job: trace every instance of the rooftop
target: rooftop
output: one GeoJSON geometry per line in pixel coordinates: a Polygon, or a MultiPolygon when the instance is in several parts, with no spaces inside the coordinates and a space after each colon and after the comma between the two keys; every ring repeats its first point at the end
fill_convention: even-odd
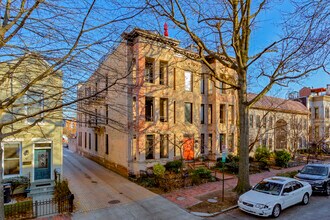
{"type": "MultiPolygon", "coordinates": [[[[269,110],[274,111],[282,111],[292,113],[294,113],[309,114],[309,110],[301,103],[297,101],[290,100],[269,96],[264,96],[252,106],[252,108],[257,109],[269,110]]],[[[256,95],[251,93],[249,94],[248,95],[248,100],[252,100],[256,95]]]]}

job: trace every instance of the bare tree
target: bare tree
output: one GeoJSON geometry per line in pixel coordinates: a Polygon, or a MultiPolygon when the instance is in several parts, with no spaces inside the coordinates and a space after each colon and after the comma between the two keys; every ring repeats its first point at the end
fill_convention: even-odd
{"type": "MultiPolygon", "coordinates": [[[[114,0],[99,1],[95,0],[78,1],[60,0],[36,0],[30,1],[24,0],[14,1],[0,1],[0,89],[0,144],[7,138],[25,132],[34,127],[38,127],[39,123],[44,120],[62,120],[62,108],[69,106],[75,108],[74,103],[79,101],[76,97],[76,88],[79,83],[86,80],[99,64],[100,54],[107,53],[117,42],[113,39],[117,39],[118,33],[123,32],[122,28],[127,26],[126,21],[140,13],[145,9],[135,7],[135,2],[131,1],[126,2],[114,0]],[[31,119],[33,119],[31,123],[21,123],[31,119]],[[43,108],[38,108],[39,104],[43,102],[43,108]],[[61,82],[54,84],[54,80],[61,82]],[[43,94],[37,93],[42,90],[43,94]]],[[[3,204],[3,191],[0,189],[0,219],[4,219],[3,204]]],[[[2,164],[3,149],[0,147],[0,164],[2,164]]],[[[117,82],[114,78],[108,87],[114,86],[117,82]]],[[[99,93],[94,93],[79,100],[87,99],[99,93]]],[[[0,183],[2,179],[3,170],[1,165],[0,174],[0,183]]]]}
{"type": "Polygon", "coordinates": [[[329,3],[322,1],[311,1],[299,2],[295,3],[296,11],[281,20],[283,29],[281,36],[275,41],[253,54],[251,48],[251,39],[257,28],[261,12],[267,11],[270,2],[265,0],[254,2],[250,0],[202,1],[175,1],[147,0],[148,4],[156,15],[171,21],[180,31],[181,36],[186,37],[188,43],[193,43],[197,50],[198,57],[190,57],[199,60],[207,66],[213,78],[230,86],[238,92],[239,125],[239,176],[236,188],[237,192],[244,192],[250,188],[248,166],[249,160],[248,135],[249,131],[248,120],[249,108],[268,92],[274,84],[285,85],[307,75],[320,68],[324,67],[329,52],[328,48],[329,36],[323,31],[330,26],[322,25],[325,20],[329,21],[329,3]],[[228,70],[233,70],[237,75],[234,82],[223,77],[214,69],[209,61],[209,57],[213,58],[228,70]],[[247,99],[248,84],[254,80],[259,80],[263,85],[256,96],[251,100],[247,99]]]}

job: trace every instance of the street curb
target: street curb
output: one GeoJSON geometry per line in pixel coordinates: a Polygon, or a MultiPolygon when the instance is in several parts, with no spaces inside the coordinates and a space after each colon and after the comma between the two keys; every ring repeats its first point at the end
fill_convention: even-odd
{"type": "Polygon", "coordinates": [[[203,217],[213,217],[224,213],[232,210],[238,208],[238,205],[233,205],[235,206],[232,206],[219,212],[211,213],[194,212],[189,212],[192,214],[196,216],[203,217]]]}

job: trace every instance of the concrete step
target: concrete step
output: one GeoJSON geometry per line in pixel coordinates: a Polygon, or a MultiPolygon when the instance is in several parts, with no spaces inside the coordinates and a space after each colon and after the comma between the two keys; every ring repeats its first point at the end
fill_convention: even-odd
{"type": "Polygon", "coordinates": [[[45,180],[41,181],[38,181],[32,182],[29,189],[28,196],[35,197],[33,196],[40,195],[49,195],[53,194],[55,185],[53,180],[45,180]]]}

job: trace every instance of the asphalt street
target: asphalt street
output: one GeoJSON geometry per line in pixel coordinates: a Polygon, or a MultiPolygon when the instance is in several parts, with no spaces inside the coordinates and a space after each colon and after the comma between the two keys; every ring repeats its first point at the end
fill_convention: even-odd
{"type": "MultiPolygon", "coordinates": [[[[310,203],[306,206],[298,204],[282,211],[280,217],[276,218],[278,220],[330,220],[330,197],[325,196],[321,195],[312,195],[310,199],[310,203]]],[[[233,210],[228,212],[217,216],[210,219],[217,220],[242,220],[263,219],[274,219],[274,218],[257,217],[247,213],[243,212],[238,209],[233,210]]]]}
{"type": "Polygon", "coordinates": [[[158,195],[153,193],[148,190],[105,168],[66,149],[64,151],[64,177],[68,179],[70,188],[75,197],[74,204],[76,208],[72,216],[72,219],[82,220],[86,219],[101,220],[121,219],[125,220],[136,219],[141,219],[146,220],[153,219],[157,220],[166,219],[185,219],[189,220],[200,219],[182,209],[175,204],[158,195]]]}

